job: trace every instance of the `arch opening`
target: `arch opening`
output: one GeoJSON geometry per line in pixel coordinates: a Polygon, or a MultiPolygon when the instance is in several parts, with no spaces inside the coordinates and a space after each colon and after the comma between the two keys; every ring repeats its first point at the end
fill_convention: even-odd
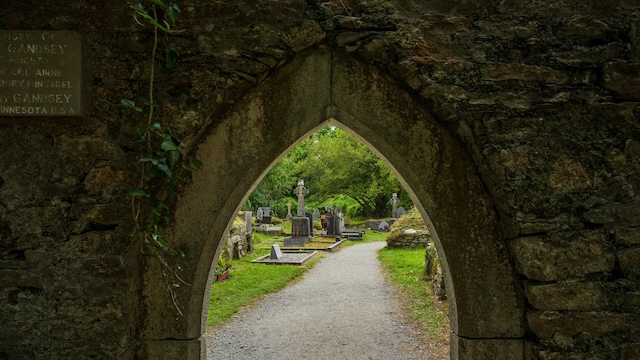
{"type": "Polygon", "coordinates": [[[276,162],[306,136],[329,123],[335,124],[365,144],[387,163],[419,209],[434,239],[444,269],[450,309],[452,359],[481,358],[481,352],[517,360],[523,356],[523,304],[493,206],[469,158],[454,138],[423,108],[380,71],[342,54],[320,49],[297,57],[290,65],[259,85],[199,144],[198,155],[205,165],[204,171],[195,175],[193,185],[184,191],[177,204],[175,225],[170,229],[174,243],[185,247],[192,266],[189,271],[192,287],[179,294],[179,301],[185,305],[185,318],[173,322],[172,306],[158,294],[162,288],[153,277],[154,267],[150,265],[145,276],[146,316],[141,335],[151,352],[166,345],[169,338],[185,351],[186,358],[199,360],[204,348],[201,338],[205,325],[207,301],[211,282],[211,265],[219,255],[221,238],[228,232],[230,221],[239,210],[244,200],[276,162]]]}

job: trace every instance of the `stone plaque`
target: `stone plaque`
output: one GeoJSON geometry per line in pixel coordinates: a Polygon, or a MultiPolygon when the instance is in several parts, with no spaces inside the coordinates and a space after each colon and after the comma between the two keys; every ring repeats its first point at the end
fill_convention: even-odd
{"type": "Polygon", "coordinates": [[[0,30],[0,116],[83,116],[83,76],[82,43],[81,38],[76,32],[60,31],[40,31],[0,30]]]}

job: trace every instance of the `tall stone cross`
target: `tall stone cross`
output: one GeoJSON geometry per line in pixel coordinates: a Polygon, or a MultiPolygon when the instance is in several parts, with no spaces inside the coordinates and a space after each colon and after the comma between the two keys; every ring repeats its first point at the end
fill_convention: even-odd
{"type": "Polygon", "coordinates": [[[304,180],[300,179],[298,182],[298,185],[296,189],[294,189],[293,193],[297,195],[298,201],[297,217],[304,217],[305,213],[304,202],[304,196],[309,194],[309,190],[304,187],[304,180]]]}
{"type": "Polygon", "coordinates": [[[392,206],[392,218],[395,218],[396,216],[397,208],[400,203],[400,201],[397,196],[397,193],[393,193],[390,202],[392,206]]]}

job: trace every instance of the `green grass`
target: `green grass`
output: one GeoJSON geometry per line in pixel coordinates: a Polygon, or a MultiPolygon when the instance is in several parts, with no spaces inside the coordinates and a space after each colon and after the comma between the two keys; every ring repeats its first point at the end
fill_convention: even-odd
{"type": "Polygon", "coordinates": [[[207,323],[208,327],[216,326],[224,323],[243,307],[256,303],[266,294],[278,291],[297,278],[316,264],[320,257],[317,255],[304,266],[284,265],[273,265],[250,263],[256,258],[269,253],[271,245],[282,241],[283,237],[275,237],[254,233],[254,245],[256,250],[242,259],[231,261],[230,278],[226,281],[213,283],[210,296],[207,323]]]}
{"type": "Polygon", "coordinates": [[[417,249],[383,248],[378,252],[378,256],[386,273],[395,285],[399,286],[408,306],[411,317],[422,330],[426,331],[432,343],[441,345],[442,351],[449,351],[444,345],[448,344],[449,338],[447,308],[446,303],[439,304],[432,293],[431,283],[424,279],[425,269],[424,271],[425,249],[417,249]]]}

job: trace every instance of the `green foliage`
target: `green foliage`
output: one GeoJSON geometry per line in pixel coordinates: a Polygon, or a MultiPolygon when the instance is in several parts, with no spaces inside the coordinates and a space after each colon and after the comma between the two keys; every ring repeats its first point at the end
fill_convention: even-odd
{"type": "MultiPolygon", "coordinates": [[[[421,329],[425,330],[433,344],[442,344],[447,342],[449,338],[447,309],[446,304],[437,301],[431,291],[431,287],[424,275],[424,269],[425,249],[418,249],[383,248],[377,253],[386,274],[390,277],[393,283],[400,288],[402,293],[410,299],[406,303],[410,305],[411,316],[421,329]]],[[[440,349],[433,350],[447,351],[440,349]]]]}
{"type": "Polygon", "coordinates": [[[269,253],[271,245],[277,242],[282,238],[254,233],[254,245],[259,249],[240,260],[231,260],[233,270],[228,281],[217,282],[212,285],[209,303],[209,309],[207,319],[207,326],[210,327],[222,324],[230,318],[243,307],[250,305],[258,301],[266,294],[278,291],[294,280],[298,278],[317,263],[318,258],[311,260],[303,266],[285,265],[271,265],[251,263],[253,259],[269,253]]]}
{"type": "MultiPolygon", "coordinates": [[[[171,203],[177,186],[191,184],[191,174],[202,167],[201,162],[186,152],[184,143],[169,129],[163,128],[162,123],[154,120],[154,86],[157,48],[158,44],[158,29],[168,35],[176,32],[175,27],[181,10],[176,3],[159,0],[137,1],[129,7],[133,8],[135,20],[142,25],[140,19],[153,26],[154,34],[153,46],[151,50],[148,98],[140,101],[141,105],[130,99],[121,99],[118,107],[142,116],[140,135],[138,141],[138,171],[139,181],[137,187],[131,191],[133,216],[145,247],[146,253],[153,256],[160,262],[166,286],[177,310],[182,314],[173,289],[187,283],[180,278],[180,273],[187,265],[184,252],[169,245],[162,232],[162,228],[170,223],[172,219],[171,203]]],[[[169,69],[177,62],[178,52],[175,43],[169,43],[166,48],[164,69],[169,69]]]]}
{"type": "Polygon", "coordinates": [[[267,204],[269,198],[273,199],[272,206],[281,216],[286,213],[286,200],[296,204],[297,200],[291,197],[291,193],[300,178],[304,179],[311,194],[305,199],[308,209],[337,205],[349,216],[384,217],[390,214],[389,201],[392,193],[397,192],[404,206],[410,206],[410,200],[384,162],[380,159],[364,145],[343,131],[333,126],[326,126],[302,142],[286,155],[275,165],[251,194],[246,205],[255,207],[267,204]]]}

